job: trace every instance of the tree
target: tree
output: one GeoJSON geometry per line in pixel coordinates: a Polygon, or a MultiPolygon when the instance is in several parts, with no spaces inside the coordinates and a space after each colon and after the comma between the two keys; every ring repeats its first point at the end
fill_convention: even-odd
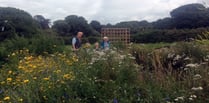
{"type": "Polygon", "coordinates": [[[55,21],[53,26],[51,27],[56,30],[57,33],[61,36],[69,36],[71,29],[70,25],[66,24],[68,23],[63,20],[58,20],[56,21],[55,21]]]}
{"type": "Polygon", "coordinates": [[[204,6],[201,4],[187,4],[189,5],[185,5],[175,9],[170,13],[172,18],[174,22],[174,26],[178,29],[179,27],[179,29],[186,28],[192,28],[205,27],[209,26],[209,10],[204,6]]]}
{"type": "Polygon", "coordinates": [[[54,22],[53,29],[56,29],[54,30],[59,31],[57,32],[62,34],[60,35],[66,35],[70,34],[71,36],[76,35],[77,32],[79,31],[84,32],[85,36],[87,36],[87,37],[95,34],[95,33],[92,27],[88,24],[87,20],[83,17],[78,16],[74,15],[69,15],[71,16],[68,16],[64,19],[66,20],[59,20],[54,22]]]}
{"type": "Polygon", "coordinates": [[[121,22],[116,24],[115,27],[130,28],[131,32],[131,34],[135,34],[139,32],[145,30],[143,29],[150,28],[151,27],[151,23],[150,23],[146,21],[124,21],[126,22],[121,22]]]}
{"type": "Polygon", "coordinates": [[[102,27],[99,21],[93,20],[92,22],[91,20],[90,26],[95,30],[98,32],[101,32],[101,29],[102,27]]]}
{"type": "Polygon", "coordinates": [[[90,36],[91,34],[92,36],[93,30],[88,23],[87,20],[86,21],[84,17],[80,17],[75,15],[69,15],[71,16],[67,16],[65,19],[66,23],[70,26],[71,29],[70,30],[71,33],[75,34],[79,31],[80,31],[84,32],[85,36],[90,36]]]}
{"type": "Polygon", "coordinates": [[[45,18],[41,15],[37,15],[35,16],[34,17],[34,18],[38,23],[41,29],[49,29],[50,27],[49,28],[50,20],[51,19],[47,19],[45,18]]]}
{"type": "Polygon", "coordinates": [[[17,8],[4,7],[0,7],[0,29],[1,27],[0,34],[0,41],[5,40],[5,39],[14,37],[15,35],[27,37],[32,37],[35,33],[36,35],[37,31],[38,27],[30,14],[22,10],[16,9],[17,8]]]}
{"type": "Polygon", "coordinates": [[[171,29],[176,27],[173,27],[173,19],[169,18],[165,18],[163,19],[157,20],[157,21],[152,23],[154,28],[159,29],[171,29]]]}

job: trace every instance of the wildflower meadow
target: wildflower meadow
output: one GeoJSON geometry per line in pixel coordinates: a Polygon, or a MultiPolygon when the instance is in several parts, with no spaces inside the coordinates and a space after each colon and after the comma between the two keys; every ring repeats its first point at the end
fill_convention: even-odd
{"type": "Polygon", "coordinates": [[[146,45],[136,45],[134,44],[125,49],[115,48],[105,51],[99,51],[95,50],[89,45],[84,47],[76,53],[66,49],[62,52],[56,52],[52,53],[44,52],[41,54],[32,53],[29,49],[25,48],[20,50],[16,50],[7,56],[8,62],[3,65],[0,70],[0,103],[5,103],[9,102],[14,103],[35,103],[39,102],[48,103],[205,103],[209,101],[208,96],[209,84],[208,54],[208,49],[197,41],[193,43],[187,43],[165,44],[170,46],[160,46],[162,47],[157,49],[153,44],[152,49],[146,45]],[[182,44],[185,46],[181,48],[182,44]]]}

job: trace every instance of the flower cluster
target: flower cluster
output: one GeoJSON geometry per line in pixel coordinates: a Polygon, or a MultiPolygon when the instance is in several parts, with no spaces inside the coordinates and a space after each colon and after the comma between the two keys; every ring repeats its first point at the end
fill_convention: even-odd
{"type": "Polygon", "coordinates": [[[7,56],[11,59],[13,59],[18,62],[11,65],[15,68],[9,68],[5,66],[0,70],[1,74],[0,83],[0,91],[1,89],[0,98],[0,102],[3,101],[13,101],[24,102],[27,95],[22,92],[27,92],[27,89],[31,89],[34,87],[40,94],[44,94],[48,91],[53,90],[60,87],[60,85],[65,85],[74,80],[75,78],[74,72],[72,70],[72,65],[78,61],[78,57],[74,55],[67,56],[67,55],[63,53],[59,53],[51,54],[45,53],[45,55],[35,55],[29,52],[30,51],[26,49],[24,50],[20,50],[13,53],[7,56]],[[20,95],[16,96],[12,96],[15,92],[17,90],[20,95]]]}

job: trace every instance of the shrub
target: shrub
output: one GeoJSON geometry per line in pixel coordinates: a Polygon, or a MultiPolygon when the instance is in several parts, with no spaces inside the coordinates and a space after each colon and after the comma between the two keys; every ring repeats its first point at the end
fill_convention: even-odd
{"type": "Polygon", "coordinates": [[[45,52],[52,53],[58,52],[62,52],[64,47],[64,44],[62,40],[58,40],[55,36],[51,35],[46,35],[42,34],[44,35],[37,35],[32,38],[26,38],[18,36],[15,36],[15,38],[5,40],[5,41],[0,43],[0,49],[1,47],[0,53],[0,57],[1,57],[0,61],[1,63],[6,62],[6,57],[7,59],[8,54],[10,54],[16,51],[24,49],[29,49],[31,53],[32,52],[36,54],[40,54],[45,52]]]}
{"type": "Polygon", "coordinates": [[[45,53],[43,52],[53,53],[58,52],[62,52],[64,43],[63,42],[63,41],[58,40],[54,37],[56,36],[47,35],[49,36],[42,35],[40,35],[31,39],[30,50],[35,53],[38,54],[45,53]]]}
{"type": "Polygon", "coordinates": [[[99,41],[99,37],[88,37],[88,39],[89,43],[93,44],[99,41]]]}
{"type": "Polygon", "coordinates": [[[180,42],[179,44],[178,42],[174,48],[175,52],[180,55],[183,55],[193,58],[194,62],[199,62],[203,61],[207,54],[207,52],[205,48],[202,48],[204,47],[194,42],[180,42]]]}

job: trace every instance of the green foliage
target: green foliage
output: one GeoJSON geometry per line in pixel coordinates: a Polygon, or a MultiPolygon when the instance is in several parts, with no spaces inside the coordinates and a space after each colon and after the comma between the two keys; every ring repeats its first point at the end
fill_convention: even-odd
{"type": "Polygon", "coordinates": [[[147,21],[129,21],[125,22],[121,22],[116,24],[115,27],[126,28],[130,28],[130,32],[131,34],[135,34],[140,32],[144,30],[152,27],[152,24],[147,21]]]}
{"type": "Polygon", "coordinates": [[[88,37],[89,44],[90,43],[92,44],[98,42],[100,38],[98,37],[88,37]]]}
{"type": "Polygon", "coordinates": [[[196,42],[189,43],[179,42],[181,43],[177,43],[175,48],[175,52],[178,54],[183,55],[185,55],[194,59],[195,62],[199,62],[203,61],[205,57],[206,57],[208,53],[207,53],[208,51],[204,48],[203,48],[204,46],[200,44],[194,43],[196,42]]]}
{"type": "Polygon", "coordinates": [[[61,35],[66,35],[70,34],[72,36],[78,34],[76,33],[80,31],[85,33],[83,34],[88,37],[89,36],[94,34],[92,33],[94,33],[92,28],[91,27],[85,19],[85,18],[79,16],[73,15],[69,15],[71,16],[68,16],[64,19],[66,20],[61,20],[55,21],[53,27],[51,28],[53,28],[59,33],[61,33],[61,35]]]}
{"type": "Polygon", "coordinates": [[[40,28],[43,29],[49,29],[50,27],[49,28],[50,20],[51,19],[47,19],[41,15],[37,15],[35,16],[34,17],[34,18],[37,22],[40,28]]]}
{"type": "Polygon", "coordinates": [[[47,35],[40,35],[31,39],[31,51],[32,51],[37,54],[40,54],[46,52],[51,54],[52,53],[58,52],[62,52],[63,47],[61,46],[63,46],[63,42],[59,40],[56,39],[55,36],[51,35],[45,36],[47,35]]]}
{"type": "Polygon", "coordinates": [[[95,30],[98,32],[102,32],[101,31],[102,26],[101,26],[100,22],[93,20],[92,22],[91,20],[90,26],[95,30]]]}
{"type": "Polygon", "coordinates": [[[0,33],[1,36],[0,41],[2,41],[8,38],[16,37],[15,36],[15,35],[27,37],[31,37],[35,34],[37,33],[37,29],[38,27],[33,19],[31,15],[26,12],[25,11],[13,8],[7,8],[1,7],[0,10],[0,27],[3,28],[4,28],[0,33]]]}
{"type": "Polygon", "coordinates": [[[70,15],[65,18],[65,20],[59,20],[55,21],[53,26],[52,28],[57,32],[59,37],[64,39],[66,45],[67,44],[71,44],[71,40],[70,38],[74,37],[77,33],[78,32],[80,31],[84,33],[84,37],[88,37],[90,39],[83,39],[84,43],[87,42],[95,43],[93,42],[95,42],[97,37],[99,36],[98,33],[99,31],[94,30],[93,28],[98,29],[98,30],[102,28],[101,27],[99,23],[94,21],[90,24],[88,24],[88,23],[85,19],[85,18],[78,16],[74,15],[70,15]],[[99,27],[96,27],[97,26],[99,27]]]}
{"type": "Polygon", "coordinates": [[[29,44],[29,40],[23,37],[16,36],[15,38],[6,40],[3,44],[4,44],[4,47],[6,47],[8,51],[11,51],[9,52],[13,51],[25,48],[28,48],[29,44]]]}
{"type": "Polygon", "coordinates": [[[175,9],[170,13],[172,18],[174,21],[174,27],[179,28],[193,28],[204,27],[209,26],[208,24],[209,14],[208,8],[205,7],[201,4],[187,4],[189,5],[185,5],[175,9]]]}
{"type": "Polygon", "coordinates": [[[70,24],[69,26],[65,20],[57,20],[56,22],[55,20],[53,27],[52,28],[56,30],[57,34],[58,32],[60,36],[71,36],[74,34],[70,32],[71,29],[70,24]],[[70,33],[71,33],[71,34],[70,35],[70,33]]]}
{"type": "Polygon", "coordinates": [[[180,70],[184,69],[187,64],[190,63],[199,63],[204,62],[207,57],[208,53],[208,46],[206,41],[205,44],[198,44],[201,42],[197,41],[199,42],[193,41],[195,42],[181,42],[168,44],[164,43],[156,44],[148,44],[134,45],[131,50],[132,53],[136,59],[136,62],[144,67],[144,69],[149,69],[147,70],[154,69],[158,69],[165,70],[170,69],[175,70],[180,69],[180,70]]]}
{"type": "Polygon", "coordinates": [[[3,42],[0,43],[0,49],[1,47],[0,54],[0,58],[1,56],[0,62],[1,64],[6,62],[6,59],[9,54],[15,51],[20,50],[27,48],[28,49],[32,52],[36,54],[42,54],[47,52],[48,53],[63,52],[64,44],[62,40],[58,40],[55,35],[51,34],[52,35],[41,34],[39,35],[37,35],[30,39],[28,38],[17,36],[11,39],[8,39],[3,42]]]}
{"type": "Polygon", "coordinates": [[[114,48],[121,49],[125,50],[127,47],[127,45],[125,43],[121,42],[113,42],[115,43],[110,42],[110,46],[111,45],[110,47],[116,47],[114,48]]]}
{"type": "Polygon", "coordinates": [[[8,55],[17,50],[19,50],[25,48],[29,48],[29,40],[25,38],[17,36],[14,38],[9,40],[3,41],[5,42],[0,43],[0,49],[1,47],[0,53],[0,57],[1,57],[0,61],[1,65],[7,61],[6,59],[8,56],[8,55]]]}
{"type": "MultiPolygon", "coordinates": [[[[208,89],[207,83],[209,83],[208,68],[200,62],[195,61],[185,62],[183,63],[198,63],[199,67],[187,67],[187,70],[177,70],[173,67],[166,67],[166,65],[170,65],[171,61],[168,59],[168,54],[172,53],[180,55],[186,53],[183,51],[193,51],[188,56],[198,52],[199,53],[203,51],[194,50],[195,49],[200,49],[204,51],[202,46],[195,43],[186,43],[166,44],[160,43],[162,44],[134,45],[130,49],[130,51],[125,51],[121,52],[122,48],[119,52],[113,50],[105,51],[95,51],[89,48],[82,48],[76,52],[64,51],[67,53],[58,53],[39,55],[31,53],[26,50],[18,50],[9,55],[9,62],[2,67],[0,74],[1,85],[0,101],[9,102],[23,101],[24,102],[55,102],[96,103],[107,103],[111,102],[132,103],[154,103],[175,102],[179,103],[186,102],[197,103],[208,102],[208,93],[204,91],[208,89]],[[140,58],[141,61],[137,64],[135,63],[140,58]],[[197,44],[199,48],[194,47],[197,44]],[[193,89],[197,87],[198,90],[193,89]],[[133,54],[132,56],[129,52],[133,54]],[[9,99],[5,97],[10,97],[9,99]]],[[[191,56],[190,59],[196,59],[196,56],[191,56]]],[[[175,59],[175,57],[169,56],[169,58],[175,59]]],[[[178,60],[174,62],[180,61],[178,60]]]]}
{"type": "Polygon", "coordinates": [[[134,42],[141,43],[145,43],[168,42],[186,41],[191,41],[195,39],[197,39],[208,38],[206,37],[207,35],[203,33],[206,32],[209,30],[209,28],[199,28],[195,29],[176,29],[164,30],[156,29],[150,30],[146,30],[137,34],[132,36],[132,41],[134,42]]]}

